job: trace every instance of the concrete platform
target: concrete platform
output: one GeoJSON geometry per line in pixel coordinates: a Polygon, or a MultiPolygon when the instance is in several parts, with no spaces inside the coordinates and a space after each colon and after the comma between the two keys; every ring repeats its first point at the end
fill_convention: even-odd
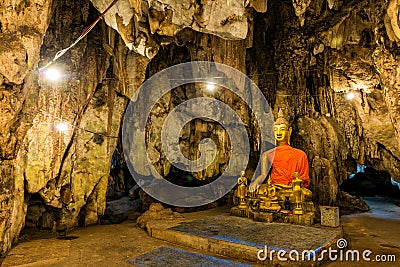
{"type": "MultiPolygon", "coordinates": [[[[290,251],[297,250],[301,255],[303,251],[312,251],[316,253],[334,244],[341,234],[339,229],[305,226],[291,224],[275,223],[255,222],[250,219],[231,216],[227,213],[188,221],[178,223],[180,224],[157,221],[148,222],[147,229],[151,236],[175,244],[226,257],[250,261],[260,264],[265,264],[278,263],[283,266],[310,266],[310,261],[296,261],[296,263],[288,261],[280,262],[277,258],[275,253],[271,259],[270,257],[261,262],[257,256],[264,256],[264,253],[258,253],[267,247],[268,255],[272,249],[276,251],[283,250],[288,253],[286,255],[287,258],[290,251]]],[[[319,264],[317,262],[313,262],[314,266],[319,264]]]]}

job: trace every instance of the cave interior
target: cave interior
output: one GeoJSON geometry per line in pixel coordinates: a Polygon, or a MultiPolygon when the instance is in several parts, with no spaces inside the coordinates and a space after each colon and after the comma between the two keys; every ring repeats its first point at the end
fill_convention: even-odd
{"type": "MultiPolygon", "coordinates": [[[[258,165],[263,149],[274,144],[261,139],[272,136],[262,131],[261,122],[283,114],[292,126],[291,146],[302,150],[307,154],[314,203],[318,206],[338,206],[342,215],[370,211],[365,199],[379,197],[400,205],[400,4],[398,0],[272,0],[224,1],[126,0],[106,1],[102,0],[48,1],[5,0],[0,3],[0,188],[1,192],[0,235],[1,255],[5,256],[20,237],[39,230],[61,232],[96,224],[117,224],[139,216],[159,201],[140,188],[151,177],[163,177],[171,183],[185,187],[199,187],[212,183],[224,173],[237,179],[244,170],[249,179],[259,172],[258,165]],[[192,111],[202,115],[205,110],[214,115],[196,117],[186,123],[178,133],[177,147],[184,158],[194,161],[200,158],[211,162],[203,170],[187,171],[177,153],[167,157],[161,131],[174,129],[176,125],[165,125],[167,116],[186,102],[197,98],[218,100],[236,113],[248,138],[248,154],[236,152],[232,135],[241,135],[236,124],[224,127],[225,115],[218,114],[219,106],[206,102],[192,105],[192,111]],[[229,85],[203,81],[179,84],[164,94],[161,88],[176,84],[173,80],[185,80],[184,74],[176,73],[163,85],[150,88],[146,83],[164,70],[177,65],[196,61],[222,64],[228,68],[216,67],[208,78],[230,77],[229,85]],[[246,81],[230,72],[230,67],[244,74],[262,94],[268,107],[256,98],[250,105],[239,94],[248,95],[246,81]],[[143,110],[149,108],[147,115],[132,118],[146,123],[136,126],[126,108],[132,103],[143,110]],[[216,149],[210,161],[208,150],[211,141],[216,149]],[[244,168],[229,168],[230,160],[234,165],[245,162],[244,168]],[[270,117],[258,114],[261,109],[270,117]]],[[[182,213],[234,205],[234,188],[215,201],[197,206],[181,207],[164,203],[163,207],[182,213]]],[[[189,111],[179,116],[192,117],[189,111]]]]}

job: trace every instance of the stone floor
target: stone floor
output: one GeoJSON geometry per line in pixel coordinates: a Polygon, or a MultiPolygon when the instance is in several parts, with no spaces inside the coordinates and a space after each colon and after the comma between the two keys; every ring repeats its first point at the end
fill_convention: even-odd
{"type": "Polygon", "coordinates": [[[365,250],[370,250],[374,253],[370,256],[371,262],[362,261],[342,262],[338,261],[327,264],[326,267],[345,267],[350,266],[354,267],[375,266],[381,267],[392,266],[400,266],[400,207],[380,197],[363,198],[370,207],[372,211],[365,213],[348,215],[340,217],[340,222],[344,229],[344,236],[348,244],[347,249],[357,250],[361,252],[365,250]],[[396,262],[378,262],[373,259],[377,255],[396,255],[396,262]]]}
{"type": "MultiPolygon", "coordinates": [[[[135,266],[206,266],[211,262],[213,266],[244,266],[249,265],[260,266],[260,264],[243,261],[243,265],[232,258],[221,256],[212,255],[208,252],[203,258],[201,250],[191,248],[191,249],[150,237],[145,230],[136,227],[134,220],[130,220],[121,224],[105,225],[98,225],[72,231],[67,235],[78,238],[70,240],[61,240],[53,237],[31,240],[22,242],[15,246],[4,260],[1,266],[135,266]],[[169,255],[181,255],[175,262],[176,256],[163,258],[162,253],[169,255]],[[190,258],[189,265],[186,265],[182,255],[186,255],[190,258]],[[154,254],[159,254],[158,263],[154,260],[158,257],[153,257],[154,254]]],[[[354,215],[341,217],[341,222],[344,232],[344,237],[347,241],[348,248],[361,250],[370,249],[375,255],[392,254],[397,256],[397,262],[378,263],[374,262],[342,262],[338,261],[322,264],[329,267],[344,266],[399,266],[400,256],[400,220],[396,219],[396,214],[383,218],[371,216],[372,213],[354,215]]],[[[221,215],[221,210],[217,209],[193,213],[184,213],[185,218],[189,221],[195,219],[199,220],[210,217],[221,215]]],[[[210,225],[208,233],[224,236],[220,226],[210,225]]],[[[182,225],[181,232],[186,230],[190,223],[182,225]]]]}

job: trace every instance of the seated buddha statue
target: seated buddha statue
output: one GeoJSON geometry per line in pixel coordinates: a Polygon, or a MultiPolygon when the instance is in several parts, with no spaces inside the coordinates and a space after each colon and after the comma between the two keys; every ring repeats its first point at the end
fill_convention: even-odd
{"type": "Polygon", "coordinates": [[[275,193],[280,201],[284,201],[287,196],[293,198],[293,187],[292,182],[295,178],[293,174],[298,173],[298,179],[302,180],[301,184],[302,198],[305,200],[310,199],[312,195],[311,191],[306,188],[310,185],[309,168],[307,156],[302,150],[294,148],[290,146],[290,137],[292,130],[287,120],[284,119],[283,116],[279,115],[273,126],[275,141],[276,139],[276,147],[263,153],[261,161],[261,175],[256,178],[249,186],[249,191],[254,192],[258,191],[258,194],[268,194],[268,190],[265,189],[269,186],[269,192],[275,193]],[[262,184],[268,175],[267,185],[262,184]],[[271,190],[270,185],[271,184],[276,188],[271,190]],[[268,170],[271,165],[270,171],[268,174],[268,170]]]}

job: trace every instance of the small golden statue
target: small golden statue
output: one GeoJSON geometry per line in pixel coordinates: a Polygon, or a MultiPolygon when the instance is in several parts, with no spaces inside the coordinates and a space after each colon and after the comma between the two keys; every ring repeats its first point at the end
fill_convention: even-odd
{"type": "Polygon", "coordinates": [[[267,193],[268,197],[272,200],[276,200],[278,199],[276,195],[276,188],[272,183],[271,179],[268,179],[267,182],[267,193]]]}
{"type": "Polygon", "coordinates": [[[301,215],[304,214],[302,207],[303,197],[302,189],[301,186],[303,182],[303,180],[299,179],[299,177],[298,172],[295,172],[294,175],[295,179],[292,182],[292,187],[293,195],[295,199],[295,207],[293,211],[293,214],[297,215],[301,215]]]}
{"type": "Polygon", "coordinates": [[[238,179],[237,197],[239,198],[239,209],[244,209],[248,208],[248,207],[245,201],[245,198],[247,194],[247,179],[245,176],[245,171],[243,171],[242,170],[241,175],[238,179]]]}

